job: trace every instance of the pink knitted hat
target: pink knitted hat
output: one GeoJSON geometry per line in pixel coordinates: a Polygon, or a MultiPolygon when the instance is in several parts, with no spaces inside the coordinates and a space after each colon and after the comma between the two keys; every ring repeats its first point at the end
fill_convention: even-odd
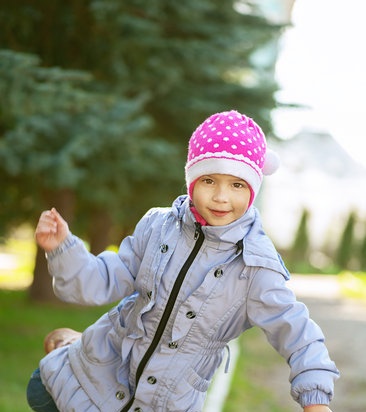
{"type": "Polygon", "coordinates": [[[233,110],[212,115],[201,124],[193,133],[189,142],[187,162],[185,168],[185,175],[188,192],[191,200],[195,181],[201,176],[212,174],[229,174],[243,179],[251,186],[251,204],[258,192],[262,183],[263,175],[269,175],[275,172],[279,165],[279,157],[272,151],[267,149],[266,140],[261,128],[250,118],[233,110]]]}

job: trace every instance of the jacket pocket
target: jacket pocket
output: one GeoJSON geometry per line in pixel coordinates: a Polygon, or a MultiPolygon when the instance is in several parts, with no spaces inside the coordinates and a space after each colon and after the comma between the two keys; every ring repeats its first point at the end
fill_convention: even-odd
{"type": "Polygon", "coordinates": [[[186,373],[185,379],[188,383],[190,385],[196,390],[200,392],[206,392],[208,388],[211,381],[210,381],[199,376],[197,372],[193,369],[189,368],[186,373]]]}
{"type": "Polygon", "coordinates": [[[204,403],[206,397],[206,393],[211,381],[205,379],[198,375],[194,369],[188,368],[183,375],[182,379],[180,380],[172,394],[170,396],[167,402],[167,410],[171,412],[198,412],[202,411],[204,403]]]}

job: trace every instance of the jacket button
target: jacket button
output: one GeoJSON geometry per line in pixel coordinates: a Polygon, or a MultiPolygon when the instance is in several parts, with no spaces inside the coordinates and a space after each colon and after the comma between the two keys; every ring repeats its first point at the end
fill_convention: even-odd
{"type": "Polygon", "coordinates": [[[223,276],[223,270],[221,269],[217,269],[214,273],[215,278],[219,278],[223,276]]]}
{"type": "Polygon", "coordinates": [[[152,291],[148,291],[147,294],[147,296],[150,300],[152,296],[152,291]]]}
{"type": "Polygon", "coordinates": [[[160,249],[161,253],[166,253],[168,250],[168,245],[164,244],[162,244],[161,246],[160,244],[160,249]]]}
{"type": "Polygon", "coordinates": [[[125,397],[125,393],[122,391],[117,391],[115,395],[118,400],[123,400],[125,397]]]}
{"type": "Polygon", "coordinates": [[[142,408],[138,407],[137,407],[133,410],[136,412],[143,412],[142,408]]]}
{"type": "Polygon", "coordinates": [[[172,343],[171,341],[168,345],[169,348],[173,349],[177,349],[178,347],[178,343],[174,341],[172,343]]]}
{"type": "Polygon", "coordinates": [[[189,311],[186,313],[186,317],[189,319],[192,319],[196,317],[196,313],[193,311],[189,311]]]}
{"type": "Polygon", "coordinates": [[[157,381],[157,379],[153,376],[149,376],[147,379],[148,383],[152,384],[152,385],[156,383],[157,381]]]}

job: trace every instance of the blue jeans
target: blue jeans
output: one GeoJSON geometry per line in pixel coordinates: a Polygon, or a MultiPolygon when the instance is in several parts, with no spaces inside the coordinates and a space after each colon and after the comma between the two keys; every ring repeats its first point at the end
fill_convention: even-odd
{"type": "Polygon", "coordinates": [[[53,399],[46,389],[41,380],[39,367],[33,373],[28,384],[27,391],[27,400],[29,405],[34,411],[39,412],[58,412],[57,407],[53,399]]]}

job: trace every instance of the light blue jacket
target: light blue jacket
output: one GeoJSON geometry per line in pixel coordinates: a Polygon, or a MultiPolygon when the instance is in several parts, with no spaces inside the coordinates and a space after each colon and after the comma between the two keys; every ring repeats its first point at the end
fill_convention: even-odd
{"type": "Polygon", "coordinates": [[[96,257],[87,252],[81,240],[72,235],[55,251],[48,256],[50,274],[54,277],[54,291],[62,300],[82,304],[104,304],[116,301],[122,301],[84,332],[81,340],[67,347],[52,351],[40,363],[42,379],[61,411],[89,411],[198,412],[202,410],[206,392],[216,369],[223,360],[227,343],[251,327],[258,326],[264,331],[270,343],[290,365],[291,394],[302,406],[317,403],[328,403],[333,395],[333,384],[339,373],[329,357],[321,330],[309,317],[306,307],[297,301],[285,283],[289,275],[269,238],[264,234],[257,210],[252,206],[242,218],[226,226],[196,226],[187,196],[180,196],[170,208],[155,208],[150,210],[137,225],[133,235],[123,239],[118,253],[104,252],[96,257]]]}

